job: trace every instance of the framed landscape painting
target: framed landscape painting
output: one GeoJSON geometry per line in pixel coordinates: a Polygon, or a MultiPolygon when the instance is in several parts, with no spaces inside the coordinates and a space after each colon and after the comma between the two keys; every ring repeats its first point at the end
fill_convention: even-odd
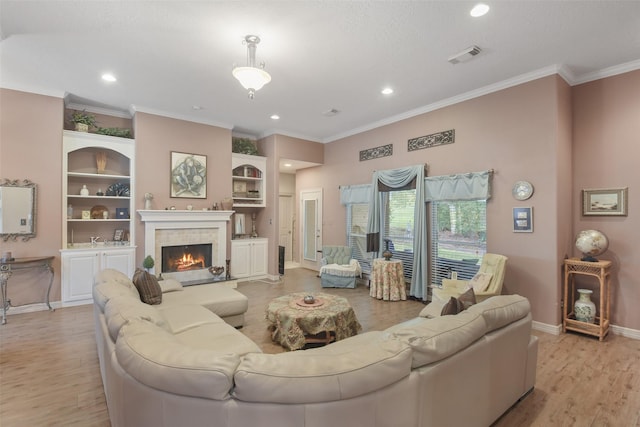
{"type": "Polygon", "coordinates": [[[622,188],[594,189],[586,189],[582,190],[582,215],[587,216],[627,216],[627,203],[628,187],[622,188]]]}

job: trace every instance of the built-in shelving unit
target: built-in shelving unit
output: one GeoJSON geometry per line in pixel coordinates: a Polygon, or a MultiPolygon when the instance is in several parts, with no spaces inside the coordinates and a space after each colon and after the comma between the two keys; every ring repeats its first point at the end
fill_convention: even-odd
{"type": "Polygon", "coordinates": [[[234,153],[232,155],[233,195],[233,207],[266,207],[265,193],[266,185],[266,160],[264,157],[234,153]]]}
{"type": "Polygon", "coordinates": [[[134,229],[134,196],[135,140],[73,131],[64,131],[63,137],[62,218],[62,303],[69,305],[91,302],[93,278],[98,271],[105,268],[114,268],[132,277],[135,263],[134,229]],[[85,185],[89,194],[81,194],[85,185]]]}

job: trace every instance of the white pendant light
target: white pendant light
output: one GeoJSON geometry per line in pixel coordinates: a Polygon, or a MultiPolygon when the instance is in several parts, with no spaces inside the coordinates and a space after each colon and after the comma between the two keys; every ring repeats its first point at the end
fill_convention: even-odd
{"type": "Polygon", "coordinates": [[[233,76],[239,81],[244,88],[248,90],[248,95],[250,99],[253,99],[255,95],[255,91],[260,90],[263,86],[271,81],[271,77],[264,69],[264,63],[261,63],[259,68],[255,66],[255,54],[257,45],[260,41],[260,37],[253,35],[248,35],[244,37],[247,45],[247,66],[243,67],[235,67],[232,72],[233,76]]]}

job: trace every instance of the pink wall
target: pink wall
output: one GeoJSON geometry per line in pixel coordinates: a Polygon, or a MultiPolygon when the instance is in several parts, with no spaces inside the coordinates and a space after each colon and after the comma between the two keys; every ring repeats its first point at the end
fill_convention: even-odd
{"type": "MultiPolygon", "coordinates": [[[[143,113],[137,113],[134,120],[136,141],[136,193],[139,197],[135,204],[137,209],[144,209],[144,195],[147,191],[153,194],[152,209],[163,209],[174,206],[178,209],[186,209],[186,205],[192,205],[194,209],[211,208],[214,202],[220,203],[224,197],[231,197],[232,190],[231,165],[231,131],[227,129],[143,113]],[[176,151],[207,156],[207,199],[177,198],[170,198],[170,151],[176,151]]],[[[138,247],[136,264],[140,266],[145,256],[144,249],[144,225],[136,213],[136,243],[138,247]]],[[[226,232],[231,236],[230,223],[226,232]]],[[[230,243],[226,254],[230,255],[230,243]]]]}
{"type": "MultiPolygon", "coordinates": [[[[574,155],[573,160],[573,233],[586,229],[598,229],[609,237],[609,250],[599,258],[613,261],[612,313],[611,318],[613,324],[633,329],[640,330],[640,313],[637,309],[637,304],[640,299],[640,248],[636,243],[640,237],[640,197],[637,190],[640,179],[640,146],[637,139],[640,134],[640,70],[583,84],[573,88],[574,155]],[[585,188],[613,188],[629,187],[628,217],[617,217],[581,216],[581,190],[585,188]]],[[[573,256],[580,255],[574,250],[573,256]]]]}
{"type": "MultiPolygon", "coordinates": [[[[61,193],[62,183],[61,167],[62,163],[62,138],[64,107],[62,98],[31,94],[7,89],[0,89],[0,178],[15,179],[29,179],[37,184],[37,208],[36,237],[26,242],[20,240],[4,242],[0,239],[0,253],[11,251],[14,257],[55,256],[54,268],[55,276],[50,297],[51,301],[60,301],[60,257],[62,221],[61,193]]],[[[36,274],[24,272],[15,274],[9,281],[8,293],[13,305],[20,305],[44,301],[46,294],[46,286],[49,280],[48,274],[36,274]]]]}
{"type": "Polygon", "coordinates": [[[321,167],[298,171],[296,185],[297,191],[321,185],[324,189],[323,224],[323,244],[344,244],[347,211],[339,202],[339,185],[369,183],[373,170],[427,163],[429,176],[495,169],[491,198],[487,206],[488,251],[504,254],[510,258],[505,279],[506,292],[524,295],[532,301],[534,319],[553,325],[560,324],[560,302],[558,298],[560,286],[559,266],[564,255],[559,249],[558,240],[567,241],[566,236],[558,236],[559,232],[569,234],[570,215],[564,210],[565,222],[561,228],[557,213],[560,209],[559,194],[568,192],[566,179],[558,180],[559,174],[566,174],[566,165],[557,165],[556,157],[560,151],[566,159],[568,140],[564,121],[560,132],[559,109],[566,110],[569,94],[566,84],[561,79],[551,76],[444,108],[327,144],[325,152],[325,164],[321,167]],[[407,139],[455,128],[455,143],[412,152],[407,151],[407,139]],[[512,207],[531,205],[534,209],[534,233],[512,233],[512,207]],[[358,161],[359,150],[394,143],[393,156],[362,162],[358,161]],[[511,197],[512,184],[518,180],[529,180],[535,187],[534,197],[524,202],[518,202],[511,197]]]}

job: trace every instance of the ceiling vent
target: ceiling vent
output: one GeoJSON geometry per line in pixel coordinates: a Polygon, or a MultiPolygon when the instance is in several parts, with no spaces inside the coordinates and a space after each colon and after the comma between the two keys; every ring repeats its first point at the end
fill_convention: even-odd
{"type": "Polygon", "coordinates": [[[448,58],[448,61],[452,64],[456,64],[461,62],[465,62],[477,55],[481,52],[481,48],[474,45],[448,58]]]}

